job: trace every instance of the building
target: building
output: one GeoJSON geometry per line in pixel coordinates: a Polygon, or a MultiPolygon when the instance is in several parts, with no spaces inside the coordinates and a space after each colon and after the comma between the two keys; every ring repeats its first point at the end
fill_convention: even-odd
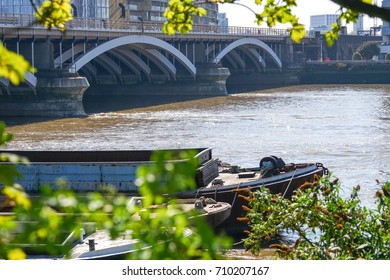
{"type": "Polygon", "coordinates": [[[229,25],[229,21],[226,15],[226,13],[218,13],[218,26],[224,27],[228,27],[229,25]]]}
{"type": "Polygon", "coordinates": [[[324,14],[322,15],[316,15],[310,16],[310,30],[324,32],[330,30],[333,23],[337,23],[338,21],[339,15],[337,14],[324,14]]]}
{"type": "MultiPolygon", "coordinates": [[[[383,42],[380,47],[380,57],[381,59],[385,59],[388,56],[390,56],[390,22],[383,21],[382,27],[381,31],[382,29],[383,42]]],[[[383,0],[382,3],[382,7],[384,7],[388,9],[390,9],[390,0],[383,0]]]]}
{"type": "MultiPolygon", "coordinates": [[[[134,20],[153,21],[162,22],[166,21],[164,14],[165,10],[167,9],[169,0],[77,0],[80,1],[90,1],[101,2],[108,1],[107,5],[109,12],[109,19],[116,20],[120,18],[124,18],[130,20],[134,20]]],[[[214,3],[200,3],[199,5],[207,10],[207,15],[200,17],[194,16],[193,20],[194,24],[218,25],[218,5],[214,3]]],[[[194,2],[205,2],[198,0],[194,2]]]]}
{"type": "Polygon", "coordinates": [[[353,23],[353,34],[358,35],[362,33],[363,31],[364,33],[364,19],[363,15],[360,15],[357,20],[357,22],[353,23]]]}
{"type": "Polygon", "coordinates": [[[108,19],[109,17],[109,0],[74,0],[72,1],[73,15],[74,17],[85,18],[91,18],[108,19]]]}
{"type": "MultiPolygon", "coordinates": [[[[0,3],[0,11],[1,17],[7,17],[16,16],[22,14],[33,14],[34,12],[33,8],[32,8],[30,0],[1,0],[0,3]]],[[[33,2],[38,6],[42,4],[44,0],[37,0],[33,2]]]]}
{"type": "MultiPolygon", "coordinates": [[[[390,22],[383,21],[382,30],[383,41],[386,42],[390,42],[390,22]]],[[[382,3],[382,7],[384,7],[388,9],[390,9],[390,0],[383,0],[382,3]]]]}
{"type": "MultiPolygon", "coordinates": [[[[158,21],[162,22],[166,20],[163,15],[168,5],[169,0],[72,0],[71,3],[73,10],[73,16],[76,18],[94,18],[107,20],[108,19],[117,20],[121,18],[129,20],[158,21]]],[[[35,13],[31,5],[30,0],[0,0],[0,16],[3,17],[7,16],[12,17],[26,14],[31,15],[35,13]]],[[[207,15],[200,17],[195,16],[193,19],[195,24],[218,25],[218,5],[215,3],[204,3],[204,1],[197,0],[194,2],[203,2],[198,4],[207,10],[207,15]]],[[[35,0],[35,2],[39,7],[44,0],[35,0]]]]}

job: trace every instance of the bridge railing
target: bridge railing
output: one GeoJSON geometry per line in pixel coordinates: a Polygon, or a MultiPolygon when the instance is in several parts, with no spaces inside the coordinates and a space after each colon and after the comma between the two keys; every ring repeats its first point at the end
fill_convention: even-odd
{"type": "MultiPolygon", "coordinates": [[[[114,20],[95,18],[74,18],[73,20],[68,22],[66,28],[69,29],[94,30],[113,30],[118,31],[143,32],[147,33],[150,32],[162,33],[163,22],[155,21],[138,21],[122,19],[114,20]]],[[[252,27],[226,26],[228,27],[221,26],[203,25],[193,25],[192,33],[210,33],[226,35],[269,36],[279,36],[277,37],[289,36],[289,33],[287,29],[266,28],[252,27]]],[[[41,27],[41,25],[37,23],[34,15],[28,14],[14,14],[0,13],[0,27],[26,27],[28,28],[41,27]]]]}

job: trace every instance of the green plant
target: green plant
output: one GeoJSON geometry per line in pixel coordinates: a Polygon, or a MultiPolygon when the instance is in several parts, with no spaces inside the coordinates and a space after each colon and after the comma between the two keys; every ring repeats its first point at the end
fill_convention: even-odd
{"type": "Polygon", "coordinates": [[[359,52],[355,52],[352,57],[352,60],[362,60],[362,57],[360,53],[359,52]]]}
{"type": "Polygon", "coordinates": [[[340,197],[340,186],[338,180],[332,180],[330,176],[326,176],[313,183],[307,183],[301,186],[293,196],[291,200],[284,199],[280,196],[271,194],[266,190],[249,194],[248,199],[250,208],[245,219],[250,225],[250,230],[245,241],[246,248],[257,255],[262,247],[263,242],[270,242],[282,231],[295,234],[293,239],[290,243],[283,241],[278,244],[271,244],[270,247],[276,248],[279,257],[289,259],[390,259],[390,183],[386,182],[376,194],[377,207],[373,209],[362,206],[358,195],[360,187],[358,186],[353,189],[350,197],[344,198],[340,197]]]}
{"type": "MultiPolygon", "coordinates": [[[[71,245],[57,246],[64,234],[74,231],[77,239],[80,230],[86,222],[95,224],[97,228],[106,230],[112,239],[117,238],[126,231],[132,231],[134,239],[141,240],[135,246],[140,249],[150,245],[150,249],[137,251],[128,257],[135,259],[219,259],[223,250],[231,247],[231,239],[225,236],[217,236],[204,219],[200,217],[196,217],[197,213],[181,211],[174,197],[174,193],[195,187],[195,173],[198,163],[194,156],[194,151],[175,155],[165,152],[154,153],[152,160],[156,163],[139,168],[137,175],[137,182],[143,200],[142,211],[140,206],[129,208],[128,203],[129,199],[108,186],[100,192],[90,193],[81,197],[68,188],[65,181],[61,180],[57,181],[59,188],[55,190],[47,186],[43,186],[39,198],[33,201],[27,196],[22,187],[14,183],[14,177],[18,175],[14,164],[27,161],[10,154],[1,154],[0,159],[11,163],[6,165],[0,165],[0,179],[4,186],[2,192],[4,198],[3,207],[12,207],[13,216],[0,216],[0,259],[24,259],[26,254],[20,244],[27,244],[31,246],[44,244],[45,253],[53,256],[64,255],[71,249],[71,245]],[[161,205],[169,201],[170,207],[160,207],[156,209],[154,205],[161,205]],[[166,162],[175,157],[179,159],[187,159],[180,162],[166,162]],[[188,227],[194,233],[185,237],[184,232],[188,227]],[[14,234],[20,224],[24,225],[23,231],[14,234]]],[[[5,125],[0,122],[0,143],[5,144],[11,140],[12,136],[5,131],[5,125]]]]}
{"type": "MultiPolygon", "coordinates": [[[[174,215],[170,216],[166,208],[162,208],[153,213],[154,217],[150,218],[151,213],[146,212],[142,215],[142,219],[132,227],[135,237],[149,244],[156,244],[158,240],[172,240],[173,242],[158,243],[149,251],[138,251],[138,254],[131,255],[132,258],[139,259],[217,259],[221,257],[222,250],[230,248],[231,244],[231,240],[226,236],[216,236],[214,232],[202,218],[189,219],[188,215],[194,216],[195,213],[186,214],[179,211],[174,215]],[[183,229],[191,227],[196,233],[187,238],[183,238],[183,229]]],[[[151,157],[155,163],[151,167],[143,166],[138,169],[137,174],[137,182],[141,195],[145,196],[144,205],[147,208],[155,204],[165,203],[168,198],[171,204],[176,203],[173,194],[195,188],[195,173],[199,163],[195,156],[195,151],[190,151],[177,155],[179,159],[188,159],[180,163],[166,162],[176,156],[168,152],[162,152],[156,153],[151,157]],[[169,193],[172,197],[166,197],[169,193]]],[[[142,246],[141,242],[138,246],[142,246]]]]}
{"type": "Polygon", "coordinates": [[[342,70],[346,68],[347,66],[347,64],[343,63],[337,63],[337,64],[336,66],[338,70],[342,70]]]}
{"type": "Polygon", "coordinates": [[[389,61],[390,59],[390,53],[387,53],[385,57],[385,61],[389,61]]]}

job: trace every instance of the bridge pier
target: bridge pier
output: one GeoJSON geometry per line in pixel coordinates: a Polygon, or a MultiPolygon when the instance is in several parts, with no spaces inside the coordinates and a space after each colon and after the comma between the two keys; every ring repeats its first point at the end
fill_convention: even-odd
{"type": "Polygon", "coordinates": [[[31,88],[26,85],[17,86],[11,86],[9,89],[10,94],[0,94],[0,116],[31,116],[66,117],[83,116],[85,113],[82,101],[84,92],[89,86],[88,79],[81,77],[76,73],[70,73],[66,70],[54,69],[54,49],[53,44],[49,40],[38,42],[32,40],[30,43],[21,45],[20,52],[32,65],[39,70],[35,74],[37,81],[36,88],[31,88]]]}
{"type": "Polygon", "coordinates": [[[85,91],[89,86],[87,79],[83,77],[79,77],[78,74],[73,74],[59,70],[50,69],[52,70],[41,70],[36,74],[37,78],[37,84],[35,92],[28,87],[11,87],[11,95],[0,94],[0,116],[30,116],[69,117],[84,116],[85,113],[82,101],[83,95],[85,91]]]}

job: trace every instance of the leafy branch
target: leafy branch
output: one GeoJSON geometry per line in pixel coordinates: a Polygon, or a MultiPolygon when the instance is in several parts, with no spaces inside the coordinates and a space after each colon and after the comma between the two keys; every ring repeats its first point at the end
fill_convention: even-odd
{"type": "Polygon", "coordinates": [[[285,199],[278,195],[271,194],[267,189],[260,192],[250,193],[248,198],[249,206],[246,218],[250,227],[245,243],[246,248],[255,254],[259,254],[264,242],[274,242],[280,232],[295,233],[292,240],[277,242],[269,246],[276,249],[279,257],[289,259],[390,259],[390,182],[378,183],[381,189],[376,194],[376,209],[370,209],[361,205],[359,197],[360,186],[353,188],[350,197],[344,198],[340,196],[340,186],[337,179],[333,180],[329,175],[311,183],[306,183],[299,188],[290,200],[285,199]]]}
{"type": "MultiPolygon", "coordinates": [[[[201,16],[205,15],[204,11],[196,7],[204,3],[214,3],[239,5],[245,7],[254,14],[255,20],[259,26],[265,22],[270,27],[274,27],[278,23],[292,25],[289,29],[291,38],[295,42],[300,42],[306,34],[304,26],[292,11],[292,8],[297,6],[296,0],[254,0],[255,4],[259,7],[260,11],[255,11],[248,6],[239,2],[238,0],[210,0],[206,1],[180,0],[170,0],[166,13],[167,21],[164,25],[164,32],[172,35],[177,31],[181,33],[187,33],[192,30],[192,16],[196,15],[201,16]],[[172,15],[180,14],[176,17],[172,15]]],[[[390,15],[389,10],[383,7],[379,7],[373,4],[372,0],[329,0],[340,5],[341,14],[339,18],[339,22],[333,25],[331,31],[326,32],[326,41],[329,46],[333,45],[334,41],[338,39],[341,28],[341,21],[345,20],[347,23],[356,22],[360,14],[366,14],[373,17],[379,17],[390,22],[390,15]]]]}
{"type": "MultiPolygon", "coordinates": [[[[0,259],[23,259],[28,257],[20,244],[28,244],[33,248],[40,249],[40,245],[44,244],[45,254],[56,257],[61,256],[70,257],[72,244],[57,245],[63,241],[63,234],[74,232],[76,240],[80,238],[81,230],[86,224],[93,225],[98,229],[106,231],[112,239],[116,239],[132,231],[132,239],[139,240],[135,245],[137,250],[128,257],[135,259],[217,259],[222,258],[222,251],[231,247],[231,239],[223,235],[217,235],[207,222],[197,211],[187,212],[180,208],[179,202],[172,198],[175,193],[195,187],[195,175],[199,162],[194,156],[196,152],[188,151],[176,155],[166,152],[155,153],[152,157],[153,164],[149,166],[142,166],[137,171],[137,183],[142,201],[142,205],[129,205],[129,198],[108,186],[102,187],[100,191],[86,194],[80,197],[68,187],[66,181],[58,179],[56,188],[48,186],[40,186],[39,198],[32,200],[25,192],[22,187],[14,183],[14,178],[19,175],[16,171],[15,163],[27,162],[18,156],[4,153],[0,154],[0,160],[10,164],[0,164],[0,180],[3,184],[1,191],[3,202],[0,206],[11,208],[13,215],[0,215],[0,259]],[[180,160],[176,162],[166,162],[174,157],[180,160]],[[192,230],[193,234],[186,236],[186,229],[192,230]],[[23,232],[14,232],[23,225],[23,232]]],[[[5,131],[5,125],[0,122],[0,146],[12,140],[12,136],[5,131]]]]}

